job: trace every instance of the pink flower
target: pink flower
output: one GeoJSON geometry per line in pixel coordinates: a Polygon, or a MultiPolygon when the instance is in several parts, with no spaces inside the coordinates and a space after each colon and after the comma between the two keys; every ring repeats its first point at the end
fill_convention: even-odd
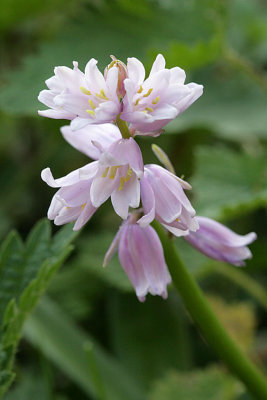
{"type": "Polygon", "coordinates": [[[186,240],[198,250],[207,256],[216,260],[227,262],[237,266],[241,266],[245,265],[244,260],[253,257],[247,246],[249,244],[256,240],[257,235],[253,232],[243,236],[237,234],[225,226],[214,220],[204,217],[196,217],[199,224],[199,230],[196,232],[189,232],[191,233],[183,238],[186,240]]]}
{"type": "Polygon", "coordinates": [[[126,92],[123,102],[123,110],[120,118],[130,123],[130,129],[133,134],[138,134],[155,136],[161,133],[161,129],[168,123],[179,115],[203,94],[203,86],[195,83],[184,84],[185,78],[185,71],[178,67],[167,69],[165,67],[165,59],[160,53],[156,58],[149,75],[145,80],[145,70],[143,65],[137,58],[128,58],[127,66],[128,76],[124,81],[124,85],[126,92]]]}
{"type": "MultiPolygon", "coordinates": [[[[140,201],[140,180],[143,175],[143,163],[140,149],[134,139],[120,139],[114,142],[106,149],[97,142],[93,142],[101,153],[98,161],[92,162],[60,179],[54,179],[49,168],[43,170],[41,176],[44,181],[51,187],[61,187],[53,198],[48,213],[48,218],[54,220],[55,224],[59,225],[76,220],[74,230],[80,229],[89,219],[100,205],[103,204],[110,196],[115,211],[121,218],[127,219],[129,207],[138,208],[140,201]]],[[[84,148],[85,154],[89,153],[92,143],[88,141],[88,146],[84,148]]],[[[80,137],[77,137],[76,148],[80,145],[80,137]]],[[[75,141],[74,135],[70,140],[75,141]]]]}
{"type": "Polygon", "coordinates": [[[145,301],[145,297],[149,292],[153,295],[159,295],[166,299],[167,297],[167,290],[166,286],[172,281],[164,259],[163,249],[159,238],[154,229],[150,226],[143,228],[135,223],[135,219],[132,215],[127,222],[124,222],[121,226],[111,245],[106,254],[104,261],[104,267],[118,248],[119,259],[123,268],[135,289],[137,297],[141,302],[145,301]]]}
{"type": "Polygon", "coordinates": [[[138,134],[156,136],[160,134],[163,127],[185,110],[196,100],[200,97],[203,91],[203,86],[194,83],[184,84],[185,78],[185,72],[178,67],[166,70],[164,57],[159,53],[152,67],[149,77],[145,80],[145,70],[143,64],[135,58],[128,58],[127,66],[112,55],[112,61],[105,70],[104,75],[98,70],[97,61],[92,58],[85,67],[85,73],[79,70],[77,62],[73,62],[73,69],[64,66],[56,67],[54,71],[55,75],[45,81],[48,89],[40,92],[38,99],[50,109],[39,111],[40,115],[51,118],[71,120],[71,128],[75,130],[80,129],[89,124],[115,123],[119,117],[128,123],[132,135],[138,134]]]}
{"type": "Polygon", "coordinates": [[[121,110],[120,100],[117,94],[118,78],[119,69],[115,65],[107,70],[105,78],[98,69],[96,59],[91,59],[86,65],[84,73],[79,70],[77,62],[73,62],[74,68],[72,69],[63,66],[55,68],[55,75],[46,81],[48,89],[41,91],[38,98],[40,102],[44,103],[50,109],[38,112],[45,117],[60,119],[62,118],[72,120],[71,124],[71,128],[75,130],[83,127],[89,124],[99,124],[108,123],[114,121],[121,110]]]}
{"type": "Polygon", "coordinates": [[[185,194],[183,189],[191,189],[190,185],[167,170],[157,165],[151,164],[145,166],[145,171],[143,179],[141,181],[141,196],[143,209],[145,215],[137,222],[142,226],[147,226],[155,218],[169,231],[176,236],[182,236],[186,235],[191,231],[195,231],[198,229],[198,225],[195,215],[195,211],[185,194]]]}

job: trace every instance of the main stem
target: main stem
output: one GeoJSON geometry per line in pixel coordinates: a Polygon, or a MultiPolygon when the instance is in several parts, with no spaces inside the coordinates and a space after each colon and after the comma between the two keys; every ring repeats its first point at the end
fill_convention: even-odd
{"type": "Polygon", "coordinates": [[[180,258],[173,241],[169,239],[162,228],[159,223],[152,223],[157,232],[161,240],[163,246],[165,258],[167,264],[174,284],[184,301],[187,308],[193,319],[198,325],[205,337],[207,341],[214,349],[222,360],[226,363],[228,367],[245,385],[250,392],[259,400],[267,400],[267,384],[266,380],[262,374],[253,364],[240,349],[236,343],[232,340],[221,324],[217,319],[210,306],[205,298],[203,293],[185,266],[180,258]]]}

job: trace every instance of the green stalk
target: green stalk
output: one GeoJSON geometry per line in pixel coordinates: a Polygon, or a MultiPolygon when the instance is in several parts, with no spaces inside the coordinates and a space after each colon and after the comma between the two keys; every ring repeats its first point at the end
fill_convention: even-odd
{"type": "Polygon", "coordinates": [[[116,119],[116,123],[118,127],[119,128],[123,138],[126,139],[130,138],[131,136],[128,126],[126,122],[126,121],[121,120],[119,114],[116,119]]]}
{"type": "Polygon", "coordinates": [[[207,341],[213,348],[221,359],[225,362],[228,367],[245,385],[250,392],[254,395],[256,399],[263,400],[267,400],[267,384],[266,380],[262,374],[253,364],[230,337],[216,317],[209,304],[205,298],[203,293],[183,263],[175,247],[174,242],[167,237],[164,230],[159,223],[153,223],[162,243],[166,262],[168,266],[174,285],[179,292],[187,308],[193,319],[199,327],[207,341]]]}

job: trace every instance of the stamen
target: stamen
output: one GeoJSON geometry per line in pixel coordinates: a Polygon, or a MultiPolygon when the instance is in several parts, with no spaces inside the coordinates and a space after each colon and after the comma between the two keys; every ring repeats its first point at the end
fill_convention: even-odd
{"type": "Polygon", "coordinates": [[[120,167],[116,166],[114,166],[110,168],[109,180],[110,179],[114,179],[116,175],[117,171],[117,169],[120,167]]]}
{"type": "Polygon", "coordinates": [[[147,107],[144,109],[150,112],[153,112],[154,110],[150,107],[147,107]]]}
{"type": "Polygon", "coordinates": [[[137,106],[140,100],[140,98],[136,100],[135,105],[136,106],[137,106]]]}
{"type": "Polygon", "coordinates": [[[87,109],[86,112],[91,115],[94,116],[95,116],[95,112],[91,110],[87,109]]]}
{"type": "Polygon", "coordinates": [[[106,168],[103,173],[102,176],[103,178],[107,177],[108,171],[109,171],[109,167],[106,167],[106,168]]]}
{"type": "Polygon", "coordinates": [[[85,208],[86,203],[85,203],[81,205],[81,209],[83,212],[84,206],[85,208]]]}
{"type": "Polygon", "coordinates": [[[132,170],[129,166],[125,177],[125,182],[128,182],[130,179],[133,171],[132,170]]]}
{"type": "Polygon", "coordinates": [[[97,108],[96,107],[95,103],[90,99],[88,99],[88,102],[89,104],[92,108],[93,109],[97,108]]]}
{"type": "Polygon", "coordinates": [[[106,96],[104,91],[102,88],[100,91],[100,94],[98,94],[96,93],[95,95],[100,98],[104,100],[109,100],[107,96],[106,96]]]}
{"type": "Polygon", "coordinates": [[[138,91],[137,92],[137,93],[141,93],[143,90],[143,88],[140,84],[140,87],[138,91]]]}
{"type": "Polygon", "coordinates": [[[148,97],[151,93],[153,90],[153,88],[150,88],[147,93],[142,96],[144,97],[148,97]]]}
{"type": "Polygon", "coordinates": [[[84,87],[82,85],[80,88],[81,92],[87,95],[91,95],[91,92],[84,87]]]}
{"type": "Polygon", "coordinates": [[[119,191],[122,191],[125,183],[125,178],[123,177],[121,177],[119,187],[119,191]]]}
{"type": "Polygon", "coordinates": [[[152,104],[157,104],[159,102],[160,98],[158,95],[156,98],[152,100],[152,104]]]}

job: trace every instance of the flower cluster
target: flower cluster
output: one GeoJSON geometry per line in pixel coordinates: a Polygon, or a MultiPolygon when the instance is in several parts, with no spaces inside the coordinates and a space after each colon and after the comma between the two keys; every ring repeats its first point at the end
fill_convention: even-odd
{"type": "Polygon", "coordinates": [[[241,237],[217,222],[203,217],[198,217],[185,193],[191,186],[166,168],[153,164],[144,165],[141,151],[134,137],[138,135],[158,136],[165,125],[189,107],[202,93],[203,87],[195,83],[184,84],[185,72],[179,68],[166,69],[163,55],[158,55],[147,78],[142,63],[135,58],[129,58],[126,65],[112,56],[112,61],[103,74],[98,69],[96,60],[92,59],[87,63],[84,73],[79,70],[77,61],[72,69],[65,67],[56,67],[54,76],[46,81],[48,89],[41,91],[38,99],[49,108],[38,113],[46,117],[71,120],[70,125],[61,128],[62,135],[69,144],[95,161],[93,161],[61,178],[55,180],[49,168],[43,169],[41,177],[50,187],[59,188],[53,198],[47,216],[58,226],[75,220],[74,230],[79,230],[109,197],[115,212],[122,218],[123,222],[104,259],[105,266],[117,249],[121,264],[134,287],[139,301],[144,301],[147,293],[167,298],[167,285],[172,281],[165,262],[162,246],[157,234],[150,225],[155,219],[174,236],[181,236],[201,252],[212,258],[229,262],[235,265],[243,265],[243,260],[252,257],[247,247],[257,236],[253,233],[241,237]]]}

